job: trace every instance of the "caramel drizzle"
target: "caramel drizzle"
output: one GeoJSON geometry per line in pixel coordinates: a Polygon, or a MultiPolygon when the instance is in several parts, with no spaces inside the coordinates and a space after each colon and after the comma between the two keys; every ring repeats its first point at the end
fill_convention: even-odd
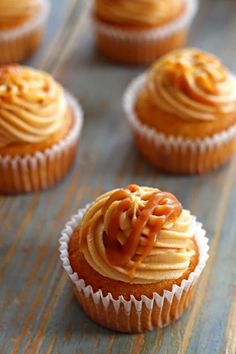
{"type": "MultiPolygon", "coordinates": [[[[14,101],[14,97],[17,96],[21,98],[25,93],[28,97],[32,97],[28,91],[27,84],[24,82],[30,82],[32,73],[32,70],[27,72],[26,67],[21,68],[18,64],[11,64],[0,67],[0,86],[3,85],[5,90],[0,90],[0,102],[5,102],[10,103],[14,101]]],[[[50,83],[47,76],[44,77],[44,82],[42,83],[42,87],[40,91],[43,91],[47,93],[50,91],[50,83]]],[[[40,82],[42,79],[42,75],[39,73],[37,73],[37,76],[35,75],[34,81],[38,81],[39,75],[41,75],[40,82]]],[[[41,97],[39,97],[37,103],[42,103],[43,101],[41,97]]],[[[48,97],[48,101],[51,99],[48,97]]]]}
{"type": "Polygon", "coordinates": [[[147,82],[147,88],[151,90],[151,93],[159,106],[162,105],[169,111],[174,112],[182,117],[186,116],[192,118],[211,120],[215,118],[215,114],[221,115],[227,113],[232,113],[235,109],[235,82],[222,65],[220,61],[212,55],[202,52],[194,50],[188,50],[184,49],[170,55],[155,64],[149,75],[149,79],[147,82]]]}
{"type": "Polygon", "coordinates": [[[187,74],[191,75],[195,78],[197,85],[207,93],[214,95],[219,94],[217,84],[224,82],[227,78],[226,71],[218,60],[212,56],[201,53],[195,52],[188,63],[181,62],[181,57],[179,60],[173,61],[170,59],[165,62],[167,73],[169,80],[175,82],[176,86],[181,87],[186,83],[185,79],[187,74]]]}
{"type": "Polygon", "coordinates": [[[115,266],[124,266],[135,256],[140,240],[143,229],[147,226],[150,216],[155,214],[156,218],[154,225],[149,225],[149,232],[147,236],[146,244],[141,255],[137,261],[135,261],[130,273],[130,277],[132,278],[133,274],[139,263],[141,263],[145,257],[149,255],[154,246],[156,239],[162,228],[167,222],[173,222],[178,218],[182,211],[182,207],[176,198],[170,193],[158,191],[154,192],[150,197],[146,205],[134,222],[134,224],[126,242],[122,245],[117,241],[117,236],[120,231],[119,221],[122,213],[129,210],[132,206],[131,194],[139,189],[139,187],[135,185],[129,185],[125,189],[114,192],[109,199],[104,207],[103,211],[104,213],[114,200],[121,200],[117,208],[111,215],[106,237],[106,255],[109,262],[115,266]]]}
{"type": "MultiPolygon", "coordinates": [[[[130,279],[132,280],[135,271],[144,258],[149,255],[161,230],[165,224],[174,222],[180,215],[182,211],[182,206],[172,193],[164,192],[158,190],[152,193],[144,208],[141,210],[137,209],[137,216],[132,226],[132,229],[126,241],[123,245],[118,241],[118,236],[121,231],[120,226],[120,218],[123,213],[132,210],[133,205],[132,194],[138,191],[139,187],[136,185],[128,185],[126,188],[115,191],[109,198],[103,207],[99,215],[104,217],[108,209],[113,202],[118,201],[119,203],[110,216],[107,231],[104,235],[104,243],[106,251],[106,256],[110,264],[116,266],[126,266],[133,258],[136,254],[136,259],[129,273],[130,279]],[[146,243],[144,247],[142,247],[142,254],[137,258],[137,250],[139,246],[143,231],[146,226],[149,231],[146,236],[146,243]],[[152,225],[148,222],[151,215],[155,216],[155,221],[152,225]]],[[[96,223],[95,219],[91,218],[89,222],[80,229],[81,234],[80,241],[80,246],[85,249],[87,242],[87,236],[96,223]]]]}

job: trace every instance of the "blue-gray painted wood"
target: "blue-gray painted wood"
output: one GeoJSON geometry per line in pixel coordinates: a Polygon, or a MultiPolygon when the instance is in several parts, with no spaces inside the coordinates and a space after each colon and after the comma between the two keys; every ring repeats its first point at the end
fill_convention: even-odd
{"type": "MultiPolygon", "coordinates": [[[[54,188],[39,194],[13,197],[0,197],[0,353],[30,353],[137,354],[192,353],[203,354],[222,353],[235,354],[236,344],[236,221],[235,217],[236,179],[236,159],[219,171],[202,176],[188,177],[175,177],[157,172],[140,158],[133,145],[131,133],[121,108],[121,97],[130,80],[145,69],[114,65],[96,52],[88,21],[80,23],[82,2],[74,0],[52,0],[52,11],[45,40],[39,52],[27,63],[48,70],[81,101],[85,112],[85,124],[79,147],[76,163],[72,171],[62,183],[54,188]],[[95,324],[83,313],[73,296],[69,281],[62,271],[58,257],[58,237],[64,224],[75,211],[103,191],[132,182],[157,187],[175,193],[186,208],[190,208],[204,224],[211,242],[211,256],[201,280],[192,306],[180,320],[170,327],[141,335],[129,335],[114,333],[95,324]]],[[[202,1],[199,14],[192,28],[189,43],[217,54],[232,71],[236,71],[236,43],[235,39],[236,23],[236,3],[231,0],[202,1]]]]}

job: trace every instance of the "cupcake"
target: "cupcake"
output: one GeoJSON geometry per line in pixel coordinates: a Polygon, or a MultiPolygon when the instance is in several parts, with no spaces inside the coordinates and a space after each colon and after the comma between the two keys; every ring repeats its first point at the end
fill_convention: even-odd
{"type": "Polygon", "coordinates": [[[101,52],[109,58],[123,63],[134,64],[142,64],[149,63],[171,50],[183,46],[185,43],[189,27],[197,10],[198,0],[138,0],[140,1],[122,0],[117,1],[109,0],[94,0],[93,14],[92,14],[95,30],[97,45],[101,52]]]}
{"type": "Polygon", "coordinates": [[[36,50],[41,42],[45,23],[49,12],[49,4],[47,0],[0,0],[0,64],[6,64],[14,62],[20,62],[33,54],[36,50]]]}
{"type": "Polygon", "coordinates": [[[118,331],[134,333],[165,326],[178,319],[188,306],[196,288],[197,280],[205,265],[208,255],[207,239],[201,225],[189,211],[184,209],[174,195],[153,188],[130,185],[124,188],[113,190],[102,195],[86,208],[78,210],[77,214],[67,223],[60,239],[60,256],[65,270],[71,279],[75,295],[82,308],[96,322],[104,326],[118,331]]]}
{"type": "Polygon", "coordinates": [[[154,64],[149,73],[144,74],[133,81],[124,96],[124,108],[133,131],[136,144],[142,155],[159,169],[165,171],[180,174],[192,174],[201,173],[213,170],[230,160],[235,148],[236,124],[236,78],[221,63],[215,56],[196,49],[188,48],[174,51],[161,58],[154,64]]]}
{"type": "Polygon", "coordinates": [[[47,73],[30,68],[17,65],[0,67],[0,193],[18,193],[38,191],[54,185],[66,175],[75,157],[77,143],[82,124],[82,112],[76,100],[68,93],[47,73]]]}

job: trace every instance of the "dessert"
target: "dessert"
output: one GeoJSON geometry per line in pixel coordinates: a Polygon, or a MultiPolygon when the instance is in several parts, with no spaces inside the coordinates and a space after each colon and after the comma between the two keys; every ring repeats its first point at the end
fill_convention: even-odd
{"type": "Polygon", "coordinates": [[[63,231],[60,241],[60,250],[63,266],[72,281],[74,291],[78,301],[86,313],[97,322],[109,328],[124,332],[142,332],[157,327],[163,327],[178,319],[187,307],[193,295],[197,279],[206,263],[208,247],[205,232],[195,218],[188,210],[184,210],[175,196],[170,193],[161,191],[156,188],[142,187],[135,185],[130,185],[126,187],[113,190],[102,195],[85,209],[80,209],[63,231]]]}
{"type": "Polygon", "coordinates": [[[0,3],[0,64],[6,64],[14,62],[21,62],[34,53],[38,47],[42,39],[44,28],[49,12],[49,2],[46,0],[1,0],[0,3]]]}
{"type": "Polygon", "coordinates": [[[97,45],[103,54],[112,59],[123,63],[134,64],[143,64],[152,62],[158,57],[173,49],[184,46],[189,27],[196,13],[198,4],[197,0],[141,0],[137,1],[123,0],[116,1],[108,0],[95,0],[93,10],[93,20],[95,28],[96,39],[97,45]]]}
{"type": "Polygon", "coordinates": [[[142,154],[159,169],[174,173],[191,174],[207,172],[217,168],[227,162],[231,157],[235,148],[236,122],[236,77],[227,70],[215,56],[194,48],[186,48],[171,52],[156,62],[147,74],[142,75],[131,84],[124,97],[124,107],[133,131],[136,144],[142,154]]]}
{"type": "Polygon", "coordinates": [[[0,66],[0,193],[17,193],[37,191],[53,185],[64,177],[68,171],[75,157],[76,147],[82,124],[82,111],[76,100],[63,89],[61,85],[52,78],[49,74],[32,68],[16,65],[0,66]]]}

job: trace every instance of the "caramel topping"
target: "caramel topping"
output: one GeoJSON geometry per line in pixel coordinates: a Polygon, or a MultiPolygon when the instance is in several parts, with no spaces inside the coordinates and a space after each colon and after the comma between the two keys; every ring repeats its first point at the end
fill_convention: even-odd
{"type": "Polygon", "coordinates": [[[194,234],[194,220],[189,211],[183,210],[180,204],[172,194],[163,192],[158,189],[134,185],[130,185],[125,188],[114,190],[106,193],[97,198],[86,211],[79,226],[80,238],[80,248],[86,260],[90,266],[105,277],[129,283],[144,284],[170,279],[178,279],[188,267],[191,257],[194,253],[191,240],[194,234]]]}
{"type": "Polygon", "coordinates": [[[186,119],[213,120],[220,112],[222,116],[236,112],[236,80],[222,65],[220,61],[214,56],[196,49],[187,49],[189,48],[175,51],[158,60],[151,70],[144,89],[152,102],[162,109],[166,111],[174,114],[181,118],[186,119]]]}
{"type": "Polygon", "coordinates": [[[104,225],[104,232],[103,237],[106,255],[107,259],[111,265],[121,267],[126,265],[133,260],[133,265],[129,273],[130,278],[133,278],[134,273],[138,265],[149,255],[152,250],[160,232],[164,225],[174,223],[180,215],[182,211],[182,206],[172,194],[155,189],[147,194],[143,200],[140,188],[136,185],[130,185],[125,188],[117,190],[110,194],[108,198],[98,213],[81,226],[80,232],[81,238],[81,244],[83,248],[86,247],[87,238],[96,222],[102,217],[104,225]],[[128,224],[128,233],[124,236],[123,230],[127,228],[122,223],[122,217],[125,219],[123,223],[128,224]]]}
{"type": "MultiPolygon", "coordinates": [[[[187,76],[190,75],[195,77],[199,87],[204,90],[208,93],[217,94],[217,85],[227,79],[227,74],[225,70],[221,65],[221,64],[216,58],[211,56],[207,57],[205,53],[193,52],[191,56],[184,58],[181,52],[175,56],[166,59],[162,64],[165,71],[166,78],[169,83],[174,85],[178,87],[179,89],[183,89],[184,84],[188,86],[187,76]]],[[[157,66],[153,68],[153,73],[159,68],[158,63],[157,66]]]]}
{"type": "Polygon", "coordinates": [[[130,192],[134,192],[138,191],[139,187],[135,184],[131,184],[127,186],[124,188],[130,191],[130,192]]]}
{"type": "Polygon", "coordinates": [[[107,230],[107,244],[106,251],[107,257],[110,263],[117,266],[122,266],[128,263],[134,256],[137,250],[143,230],[148,226],[149,232],[146,236],[146,244],[138,261],[135,262],[134,269],[137,262],[141,262],[150,252],[154,245],[155,240],[164,224],[168,222],[173,222],[180,215],[182,208],[180,204],[172,194],[158,191],[151,194],[147,203],[142,210],[137,209],[136,212],[137,215],[130,233],[125,243],[121,245],[117,237],[120,230],[120,221],[121,213],[129,210],[132,206],[131,192],[124,195],[122,190],[114,193],[108,201],[108,207],[114,200],[114,194],[116,199],[121,200],[115,211],[111,215],[107,230]],[[155,223],[149,227],[148,222],[151,215],[155,215],[155,223]]]}

